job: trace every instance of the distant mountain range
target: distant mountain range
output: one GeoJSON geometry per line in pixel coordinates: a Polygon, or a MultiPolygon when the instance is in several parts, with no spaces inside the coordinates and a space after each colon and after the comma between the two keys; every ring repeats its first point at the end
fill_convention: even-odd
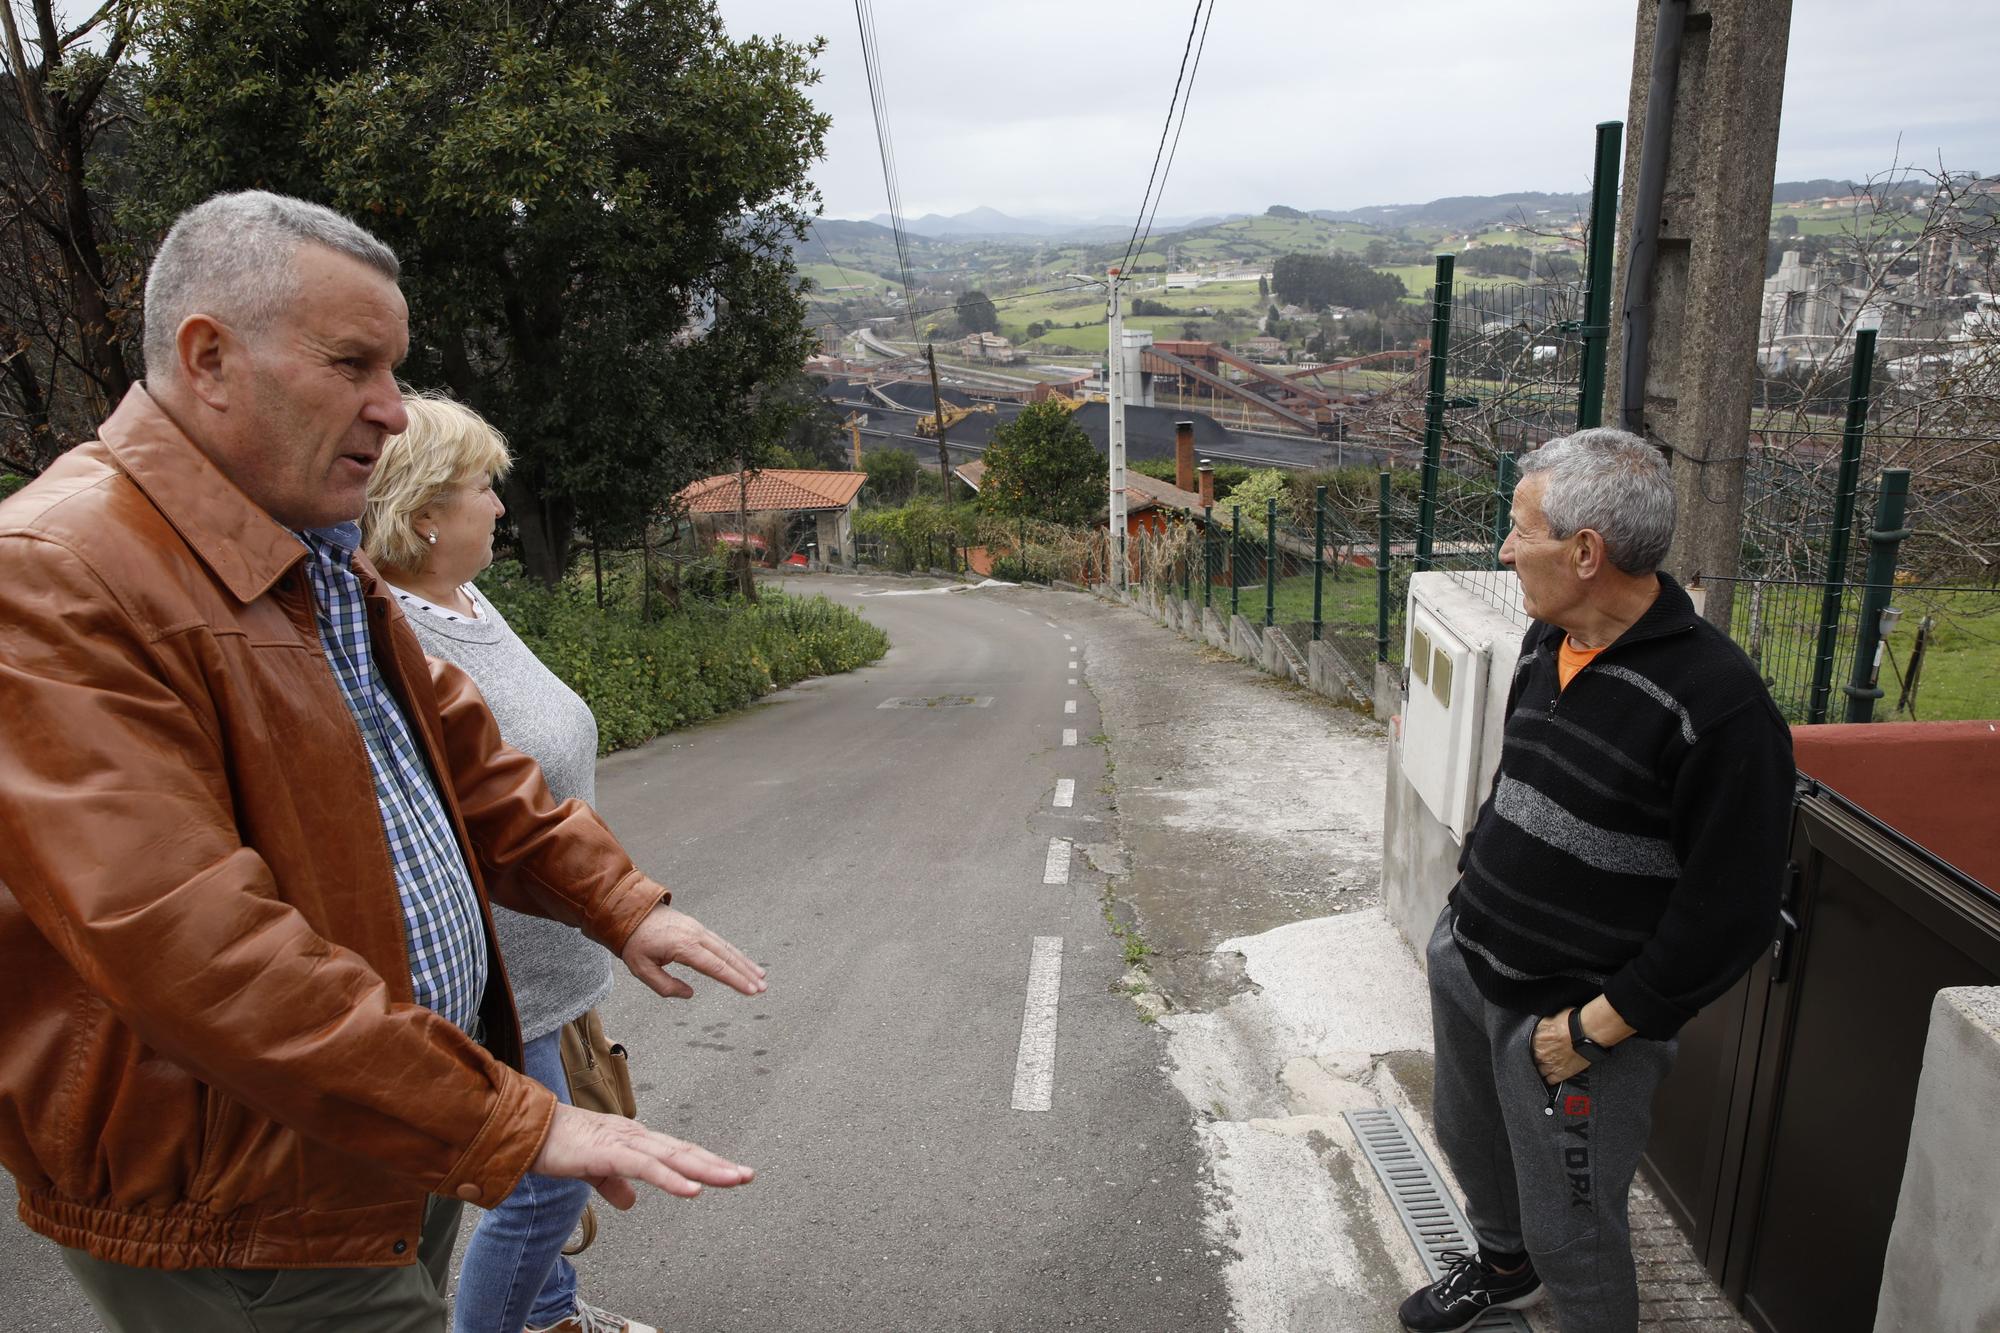
{"type": "MultiPolygon", "coordinates": [[[[1545,213],[1566,219],[1588,211],[1588,193],[1549,193],[1528,191],[1489,196],[1451,196],[1420,204],[1378,205],[1345,210],[1310,209],[1309,216],[1328,221],[1348,221],[1377,226],[1429,225],[1461,230],[1545,213]]],[[[1129,236],[1132,222],[1109,217],[1016,217],[986,206],[953,215],[928,214],[905,220],[906,233],[914,237],[954,241],[983,239],[1103,242],[1129,236]]],[[[1855,193],[1856,183],[1829,179],[1777,183],[1773,201],[1779,205],[1855,193]]],[[[1246,212],[1194,217],[1156,218],[1154,235],[1192,230],[1254,215],[1246,212]]],[[[888,237],[890,217],[884,212],[865,222],[822,218],[816,226],[827,240],[855,235],[846,229],[871,228],[888,237]]]]}

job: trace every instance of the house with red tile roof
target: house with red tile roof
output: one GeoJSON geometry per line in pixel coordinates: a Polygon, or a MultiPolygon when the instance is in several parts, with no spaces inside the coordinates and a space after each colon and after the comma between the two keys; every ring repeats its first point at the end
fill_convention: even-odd
{"type": "Polygon", "coordinates": [[[719,530],[735,531],[731,520],[742,511],[754,517],[789,516],[788,528],[797,546],[809,539],[816,542],[817,559],[830,564],[851,564],[853,551],[852,514],[867,478],[863,472],[772,468],[743,473],[729,472],[705,478],[686,487],[675,497],[687,514],[699,523],[706,518],[719,530]]]}

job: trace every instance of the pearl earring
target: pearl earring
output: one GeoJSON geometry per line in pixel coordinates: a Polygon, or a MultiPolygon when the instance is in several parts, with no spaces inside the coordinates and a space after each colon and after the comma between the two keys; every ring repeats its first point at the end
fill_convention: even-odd
{"type": "Polygon", "coordinates": [[[424,540],[429,544],[434,546],[438,540],[436,532],[431,532],[424,535],[424,540]]]}

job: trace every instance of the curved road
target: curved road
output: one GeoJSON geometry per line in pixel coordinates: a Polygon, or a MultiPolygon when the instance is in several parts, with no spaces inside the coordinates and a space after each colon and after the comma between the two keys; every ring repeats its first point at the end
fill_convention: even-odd
{"type": "MultiPolygon", "coordinates": [[[[1122,944],[1107,925],[1098,864],[1116,855],[1085,635],[1062,612],[1089,599],[998,587],[958,592],[907,580],[813,579],[809,586],[858,607],[895,642],[878,666],[797,686],[739,714],[602,762],[599,806],[642,865],[676,889],[678,903],[770,967],[769,992],[749,1000],[704,983],[694,1001],[662,1001],[626,977],[605,1007],[607,1029],[630,1048],[643,1119],[757,1166],[754,1185],[688,1202],[654,1195],[630,1214],[606,1216],[597,1244],[580,1262],[587,1298],[641,1319],[684,1330],[1224,1330],[1230,1321],[1219,1253],[1204,1230],[1200,1155],[1186,1104],[1162,1074],[1163,1044],[1121,991],[1122,944]],[[1069,808],[1056,807],[1059,779],[1074,784],[1069,808]]],[[[0,1222],[0,1278],[21,1328],[94,1326],[47,1243],[0,1222]]]]}

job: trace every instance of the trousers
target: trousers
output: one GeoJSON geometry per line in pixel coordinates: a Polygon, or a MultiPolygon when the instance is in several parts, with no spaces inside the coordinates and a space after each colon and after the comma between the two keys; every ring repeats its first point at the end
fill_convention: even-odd
{"type": "Polygon", "coordinates": [[[319,1333],[330,1328],[362,1333],[444,1333],[446,1323],[445,1289],[463,1205],[457,1200],[433,1196],[427,1200],[416,1265],[386,1268],[157,1270],[110,1263],[76,1249],[62,1248],[61,1257],[110,1333],[319,1333]]]}
{"type": "Polygon", "coordinates": [[[1627,1211],[1630,1187],[1650,1132],[1653,1094],[1672,1066],[1677,1043],[1631,1036],[1579,1075],[1556,1088],[1545,1084],[1534,1062],[1531,1039],[1540,1016],[1503,1009],[1487,1001],[1474,982],[1451,930],[1452,910],[1447,904],[1426,948],[1436,1057],[1434,1120],[1440,1145],[1464,1194],[1467,1217],[1482,1251],[1529,1254],[1551,1295],[1563,1333],[1634,1333],[1638,1318],[1637,1286],[1627,1211]]]}

